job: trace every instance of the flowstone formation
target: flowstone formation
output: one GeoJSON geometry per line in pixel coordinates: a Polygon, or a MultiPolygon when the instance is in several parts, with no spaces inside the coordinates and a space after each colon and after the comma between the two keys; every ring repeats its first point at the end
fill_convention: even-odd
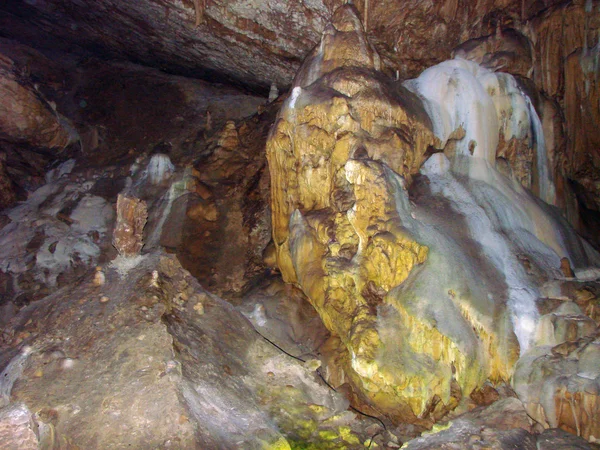
{"type": "Polygon", "coordinates": [[[540,294],[538,287],[545,279],[563,277],[560,266],[567,261],[577,274],[599,261],[597,254],[571,232],[557,214],[522,187],[532,188],[543,200],[554,202],[553,177],[545,150],[541,123],[531,102],[512,75],[493,72],[469,61],[453,60],[431,68],[419,78],[403,84],[392,81],[381,73],[379,56],[367,40],[353,5],[338,8],[320,43],[306,59],[270,133],[267,148],[272,184],[272,223],[277,262],[285,281],[301,287],[333,336],[328,343],[326,375],[334,386],[350,383],[357,401],[394,420],[431,425],[487,381],[508,383],[518,358],[533,344],[533,333],[539,317],[535,303],[540,294]]]}
{"type": "MultiPolygon", "coordinates": [[[[295,80],[291,95],[284,106],[272,131],[267,146],[272,182],[272,207],[273,231],[279,266],[285,281],[297,283],[309,297],[328,329],[340,338],[346,350],[347,375],[357,384],[363,385],[368,396],[382,400],[396,397],[395,386],[412,383],[410,379],[396,380],[393,372],[383,371],[377,360],[384,347],[378,330],[377,309],[388,291],[406,279],[412,268],[426,260],[428,249],[414,240],[401,223],[386,175],[388,168],[409,178],[418,171],[428,149],[435,142],[429,119],[415,96],[400,86],[395,86],[379,72],[379,57],[366,39],[360,22],[353,7],[347,5],[338,9],[325,31],[320,45],[308,58],[295,80]]],[[[393,400],[387,405],[392,412],[401,402],[393,400]]],[[[410,411],[398,410],[402,416],[410,411]]]]}

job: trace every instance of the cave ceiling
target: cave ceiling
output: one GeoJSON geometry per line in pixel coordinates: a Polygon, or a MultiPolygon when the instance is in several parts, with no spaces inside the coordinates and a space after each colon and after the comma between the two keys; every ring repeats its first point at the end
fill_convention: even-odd
{"type": "MultiPolygon", "coordinates": [[[[259,93],[266,93],[272,82],[282,88],[289,87],[294,74],[305,56],[317,43],[324,27],[333,12],[345,0],[310,0],[285,2],[272,0],[154,0],[121,1],[117,0],[6,0],[0,6],[0,35],[40,48],[126,60],[177,74],[207,79],[211,81],[238,85],[259,93]]],[[[529,19],[562,2],[555,0],[524,1],[518,0],[446,0],[442,1],[422,0],[356,0],[355,5],[362,14],[369,36],[382,56],[385,67],[389,73],[404,78],[415,77],[421,70],[449,57],[453,48],[468,39],[492,33],[497,26],[518,28],[529,19]]]]}

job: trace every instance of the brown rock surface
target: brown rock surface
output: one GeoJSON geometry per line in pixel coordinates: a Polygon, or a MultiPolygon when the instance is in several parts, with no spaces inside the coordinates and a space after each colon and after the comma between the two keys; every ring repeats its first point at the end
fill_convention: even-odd
{"type": "Polygon", "coordinates": [[[598,174],[600,170],[600,160],[598,135],[596,131],[600,122],[600,108],[598,98],[597,58],[596,54],[598,38],[596,31],[600,23],[600,11],[591,3],[590,11],[586,12],[587,2],[567,2],[548,9],[531,20],[525,32],[530,38],[534,46],[535,60],[533,78],[537,86],[558,103],[563,111],[562,125],[566,139],[562,144],[559,135],[557,149],[562,150],[556,160],[559,169],[574,189],[577,199],[569,199],[565,192],[566,209],[581,208],[581,221],[578,214],[570,214],[572,220],[588,238],[597,243],[599,222],[597,213],[600,209],[598,174]]]}
{"type": "Polygon", "coordinates": [[[502,30],[499,25],[494,34],[470,40],[463,43],[454,49],[453,56],[474,61],[483,66],[494,71],[498,71],[505,72],[525,77],[529,77],[533,68],[532,52],[531,45],[528,39],[519,32],[513,29],[502,30]]]}
{"type": "Polygon", "coordinates": [[[264,112],[236,122],[230,121],[207,138],[200,156],[194,155],[188,158],[191,162],[189,194],[183,199],[186,203],[182,215],[173,214],[165,226],[166,229],[173,223],[182,223],[183,227],[180,242],[172,246],[184,266],[207,287],[228,299],[236,299],[253,287],[255,279],[262,277],[266,269],[262,254],[271,239],[271,226],[269,218],[269,194],[270,182],[266,165],[265,145],[269,129],[280,103],[269,105],[264,112]]]}
{"type": "Polygon", "coordinates": [[[113,234],[113,243],[119,254],[125,257],[131,257],[138,256],[144,245],[143,238],[143,231],[147,221],[148,215],[147,208],[145,202],[137,198],[133,198],[119,193],[117,204],[117,216],[115,228],[113,234]]]}
{"type": "Polygon", "coordinates": [[[43,100],[41,93],[35,91],[35,87],[24,84],[19,79],[14,67],[14,62],[7,57],[0,54],[0,139],[18,143],[27,143],[34,146],[62,149],[68,145],[73,138],[66,124],[66,120],[53,110],[48,102],[43,100]]]}
{"type": "Polygon", "coordinates": [[[7,207],[12,205],[16,199],[16,195],[14,191],[13,183],[9,177],[6,168],[6,153],[0,153],[0,209],[3,209],[7,207]]]}

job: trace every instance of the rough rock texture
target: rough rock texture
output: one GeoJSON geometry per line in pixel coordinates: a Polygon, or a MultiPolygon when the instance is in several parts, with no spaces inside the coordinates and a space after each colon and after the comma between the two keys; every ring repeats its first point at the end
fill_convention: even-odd
{"type": "Polygon", "coordinates": [[[0,448],[8,450],[11,449],[36,450],[40,448],[40,440],[36,432],[38,425],[33,416],[26,406],[22,404],[14,404],[0,409],[0,442],[1,440],[0,448]]]}
{"type": "Polygon", "coordinates": [[[103,267],[107,282],[99,287],[90,276],[24,309],[5,330],[2,361],[13,358],[6,373],[15,378],[13,387],[8,389],[11,401],[23,403],[46,423],[52,424],[56,441],[81,448],[143,448],[154,447],[187,448],[295,448],[293,442],[310,443],[317,448],[358,448],[370,436],[366,430],[373,420],[359,420],[355,414],[345,411],[347,401],[322,383],[311,368],[285,354],[257,334],[247,320],[229,304],[204,290],[172,257],[149,254],[124,276],[118,261],[103,267]],[[11,348],[25,332],[28,351],[22,355],[11,348]]]}
{"type": "Polygon", "coordinates": [[[42,94],[36,91],[35,86],[26,85],[27,80],[19,80],[18,71],[13,61],[4,55],[0,55],[0,139],[18,143],[27,142],[34,146],[61,149],[67,146],[72,140],[70,127],[57,111],[53,110],[49,102],[43,98],[42,94]]]}
{"type": "Polygon", "coordinates": [[[9,177],[7,173],[6,166],[6,154],[1,152],[0,157],[0,208],[3,209],[13,204],[16,199],[16,195],[13,188],[13,184],[9,177]]]}
{"type": "Polygon", "coordinates": [[[491,70],[505,72],[526,77],[530,77],[533,67],[532,50],[528,39],[519,32],[513,29],[503,30],[499,25],[494,34],[489,35],[467,41],[454,49],[453,56],[471,60],[491,70]]]}
{"type": "Polygon", "coordinates": [[[574,189],[581,215],[575,214],[573,222],[579,225],[582,232],[596,242],[598,226],[598,213],[600,209],[598,175],[600,171],[599,140],[595,130],[600,122],[600,108],[598,98],[598,36],[597,32],[600,22],[600,11],[596,2],[565,2],[545,11],[528,24],[526,34],[529,35],[536,54],[533,79],[538,87],[559,104],[563,112],[562,127],[566,139],[562,143],[558,135],[557,146],[560,150],[560,157],[556,161],[569,183],[565,190],[574,189]]]}
{"type": "Polygon", "coordinates": [[[129,197],[119,194],[117,201],[117,216],[112,241],[119,254],[125,257],[133,257],[139,255],[144,244],[143,239],[143,230],[146,224],[148,214],[146,204],[138,199],[129,197]]]}
{"type": "Polygon", "coordinates": [[[575,340],[566,341],[558,345],[537,347],[520,359],[515,370],[513,384],[517,393],[524,403],[529,415],[535,420],[547,427],[554,428],[561,428],[593,442],[598,442],[600,417],[600,341],[597,330],[590,336],[575,340]]]}
{"type": "MultiPolygon", "coordinates": [[[[262,3],[241,1],[199,0],[174,3],[157,0],[148,0],[127,4],[116,1],[84,6],[76,1],[46,1],[27,4],[11,0],[3,5],[1,19],[8,33],[22,34],[22,27],[29,23],[66,21],[70,26],[47,30],[66,40],[76,42],[80,48],[100,50],[103,54],[181,73],[211,77],[216,80],[243,83],[255,88],[267,90],[272,82],[286,87],[301,59],[315,43],[327,19],[328,9],[322,1],[281,3],[277,2],[262,3]]],[[[33,29],[29,36],[43,47],[44,32],[33,29]]]]}
{"type": "MultiPolygon", "coordinates": [[[[49,33],[77,45],[79,50],[94,50],[109,56],[132,60],[148,65],[182,73],[209,76],[221,73],[233,80],[268,91],[271,82],[287,87],[305,55],[319,40],[320,34],[333,13],[346,0],[314,0],[307,2],[284,4],[273,1],[244,1],[198,0],[175,3],[165,3],[159,0],[144,0],[129,5],[111,0],[104,0],[84,7],[77,1],[41,0],[25,4],[17,0],[9,0],[2,5],[0,19],[7,36],[22,37],[43,48],[49,33]]],[[[438,2],[406,1],[400,8],[392,1],[355,0],[355,4],[392,73],[400,69],[403,78],[412,78],[425,68],[448,58],[453,48],[466,40],[492,34],[498,25],[504,27],[520,25],[553,5],[563,3],[559,0],[524,2],[520,0],[488,0],[474,4],[464,0],[447,0],[438,2]]]]}
{"type": "MultiPolygon", "coordinates": [[[[438,419],[487,381],[509,381],[518,356],[532,345],[533,328],[539,317],[534,307],[539,283],[557,276],[565,256],[579,270],[598,262],[598,256],[584,243],[566,238],[570,233],[564,221],[516,183],[532,186],[532,170],[537,160],[539,195],[552,200],[554,189],[543,144],[542,125],[529,100],[511,75],[491,72],[470,61],[453,60],[428,69],[417,79],[404,84],[411,92],[379,73],[380,59],[365,37],[354,7],[347,5],[337,10],[320,43],[300,69],[270,135],[266,150],[271,172],[273,233],[277,262],[285,281],[295,283],[304,291],[332,334],[325,347],[328,376],[334,387],[349,383],[357,400],[394,419],[423,424],[438,419]],[[430,191],[419,198],[419,204],[410,203],[406,192],[419,168],[430,191]],[[494,168],[499,157],[515,167],[516,180],[504,177],[494,168]],[[511,146],[525,148],[510,154],[511,146]]],[[[583,334],[596,326],[587,322],[583,334]]]]}
{"type": "MultiPolygon", "coordinates": [[[[353,382],[366,385],[367,395],[379,398],[379,404],[385,404],[383,397],[394,395],[392,386],[374,360],[383,347],[377,329],[377,308],[387,292],[405,280],[413,267],[426,259],[427,248],[417,243],[402,228],[385,174],[387,166],[408,178],[417,171],[434,140],[427,117],[414,96],[399,86],[395,86],[376,71],[379,67],[378,56],[367,42],[360,22],[353,7],[345,6],[336,11],[332,24],[327,27],[319,47],[310,55],[298,74],[290,96],[281,110],[267,144],[267,154],[271,174],[273,233],[279,267],[285,281],[297,283],[307,295],[330,331],[339,337],[348,354],[346,365],[353,382]]],[[[393,399],[384,408],[395,408],[393,399]]]]}
{"type": "Polygon", "coordinates": [[[600,331],[598,317],[595,311],[598,300],[594,293],[598,288],[598,283],[570,281],[561,284],[559,290],[551,283],[546,286],[546,293],[561,297],[541,299],[538,304],[542,315],[537,325],[536,336],[536,347],[524,355],[518,362],[513,379],[515,390],[525,405],[529,415],[545,427],[560,428],[583,437],[591,442],[598,442],[600,375],[600,342],[597,335],[600,331]]]}
{"type": "Polygon", "coordinates": [[[269,128],[281,103],[275,103],[266,107],[261,113],[242,121],[229,121],[222,127],[211,132],[201,153],[190,158],[192,167],[188,184],[189,195],[174,204],[174,214],[182,214],[178,220],[173,216],[172,222],[179,220],[183,222],[181,239],[175,245],[166,235],[162,245],[173,248],[185,267],[212,291],[229,299],[238,298],[252,287],[255,278],[261,277],[268,268],[263,261],[263,254],[271,238],[271,232],[269,196],[270,183],[265,154],[265,145],[269,128]],[[176,212],[183,207],[183,213],[176,212]]]}
{"type": "Polygon", "coordinates": [[[3,194],[0,199],[5,206],[26,198],[28,193],[40,186],[45,172],[53,163],[74,157],[83,165],[95,167],[109,164],[149,153],[166,153],[178,160],[184,154],[198,149],[206,135],[221,127],[230,119],[238,120],[256,112],[266,99],[243,93],[230,87],[209,85],[205,82],[165,74],[157,70],[124,63],[109,63],[93,58],[82,59],[63,54],[53,59],[17,42],[0,38],[0,49],[5,87],[2,97],[4,107],[0,120],[0,150],[4,157],[4,170],[0,171],[3,194]]]}
{"type": "Polygon", "coordinates": [[[486,408],[479,408],[461,416],[444,425],[436,425],[433,431],[425,436],[410,441],[404,448],[411,450],[424,449],[448,449],[455,448],[470,449],[479,448],[502,449],[518,448],[536,450],[535,439],[530,433],[531,429],[530,421],[524,408],[519,400],[510,397],[499,401],[486,408]]]}
{"type": "Polygon", "coordinates": [[[110,254],[110,240],[114,217],[112,204],[115,200],[106,189],[106,180],[110,180],[115,174],[115,169],[102,169],[86,174],[72,172],[76,161],[70,160],[48,173],[48,183],[31,194],[28,200],[5,212],[6,220],[0,230],[0,269],[5,279],[2,288],[2,303],[13,302],[19,306],[44,297],[58,287],[66,286],[110,254]]]}
{"type": "Polygon", "coordinates": [[[166,74],[160,71],[132,64],[112,63],[91,59],[73,69],[74,86],[68,89],[59,105],[73,117],[81,131],[83,151],[94,164],[108,164],[128,154],[137,156],[146,153],[166,153],[176,162],[183,154],[199,150],[198,144],[206,134],[210,134],[224,125],[227,120],[239,120],[255,113],[258,107],[266,102],[264,98],[249,95],[227,86],[210,84],[202,81],[166,74]]]}
{"type": "Polygon", "coordinates": [[[532,434],[531,420],[521,402],[513,397],[498,401],[487,408],[479,408],[463,415],[445,424],[436,425],[435,429],[422,437],[409,441],[403,448],[408,450],[443,449],[462,449],[477,450],[482,449],[505,450],[515,449],[530,450],[573,449],[591,450],[598,447],[581,438],[556,429],[545,430],[542,434],[532,434]]]}
{"type": "MultiPolygon", "coordinates": [[[[535,103],[544,125],[551,164],[557,183],[557,205],[567,212],[570,221],[590,239],[595,240],[599,229],[597,138],[595,132],[599,119],[597,93],[598,29],[599,11],[597,2],[552,0],[529,2],[518,0],[487,0],[474,3],[464,0],[431,1],[407,0],[400,7],[391,0],[356,0],[355,4],[366,25],[367,33],[380,55],[383,70],[402,79],[413,78],[425,69],[450,57],[453,53],[476,60],[495,70],[501,69],[514,75],[530,76],[543,93],[535,103]]],[[[318,41],[319,35],[335,10],[347,0],[320,0],[282,5],[268,0],[239,1],[197,0],[170,3],[159,0],[141,0],[132,4],[103,0],[82,6],[78,0],[38,0],[31,2],[9,0],[0,5],[0,18],[4,35],[52,52],[61,50],[86,56],[90,54],[128,60],[176,73],[203,77],[220,82],[234,82],[267,93],[270,86],[288,87],[303,58],[318,41]]],[[[103,141],[103,128],[93,127],[79,132],[84,139],[103,141]]],[[[159,94],[151,109],[140,107],[149,118],[159,122],[152,111],[158,111],[164,102],[159,94]]],[[[520,147],[509,151],[519,155],[520,147]]]]}

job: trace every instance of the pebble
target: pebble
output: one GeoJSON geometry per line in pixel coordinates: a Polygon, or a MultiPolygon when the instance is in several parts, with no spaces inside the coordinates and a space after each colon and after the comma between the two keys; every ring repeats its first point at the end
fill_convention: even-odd
{"type": "Polygon", "coordinates": [[[97,267],[93,282],[96,286],[100,286],[104,285],[106,280],[104,272],[99,268],[101,267],[97,267]]]}
{"type": "Polygon", "coordinates": [[[106,296],[103,296],[100,298],[100,302],[103,303],[107,303],[110,299],[106,296]]]}
{"type": "Polygon", "coordinates": [[[69,369],[73,368],[75,363],[74,359],[70,358],[66,358],[62,360],[61,365],[62,369],[69,369]]]}

